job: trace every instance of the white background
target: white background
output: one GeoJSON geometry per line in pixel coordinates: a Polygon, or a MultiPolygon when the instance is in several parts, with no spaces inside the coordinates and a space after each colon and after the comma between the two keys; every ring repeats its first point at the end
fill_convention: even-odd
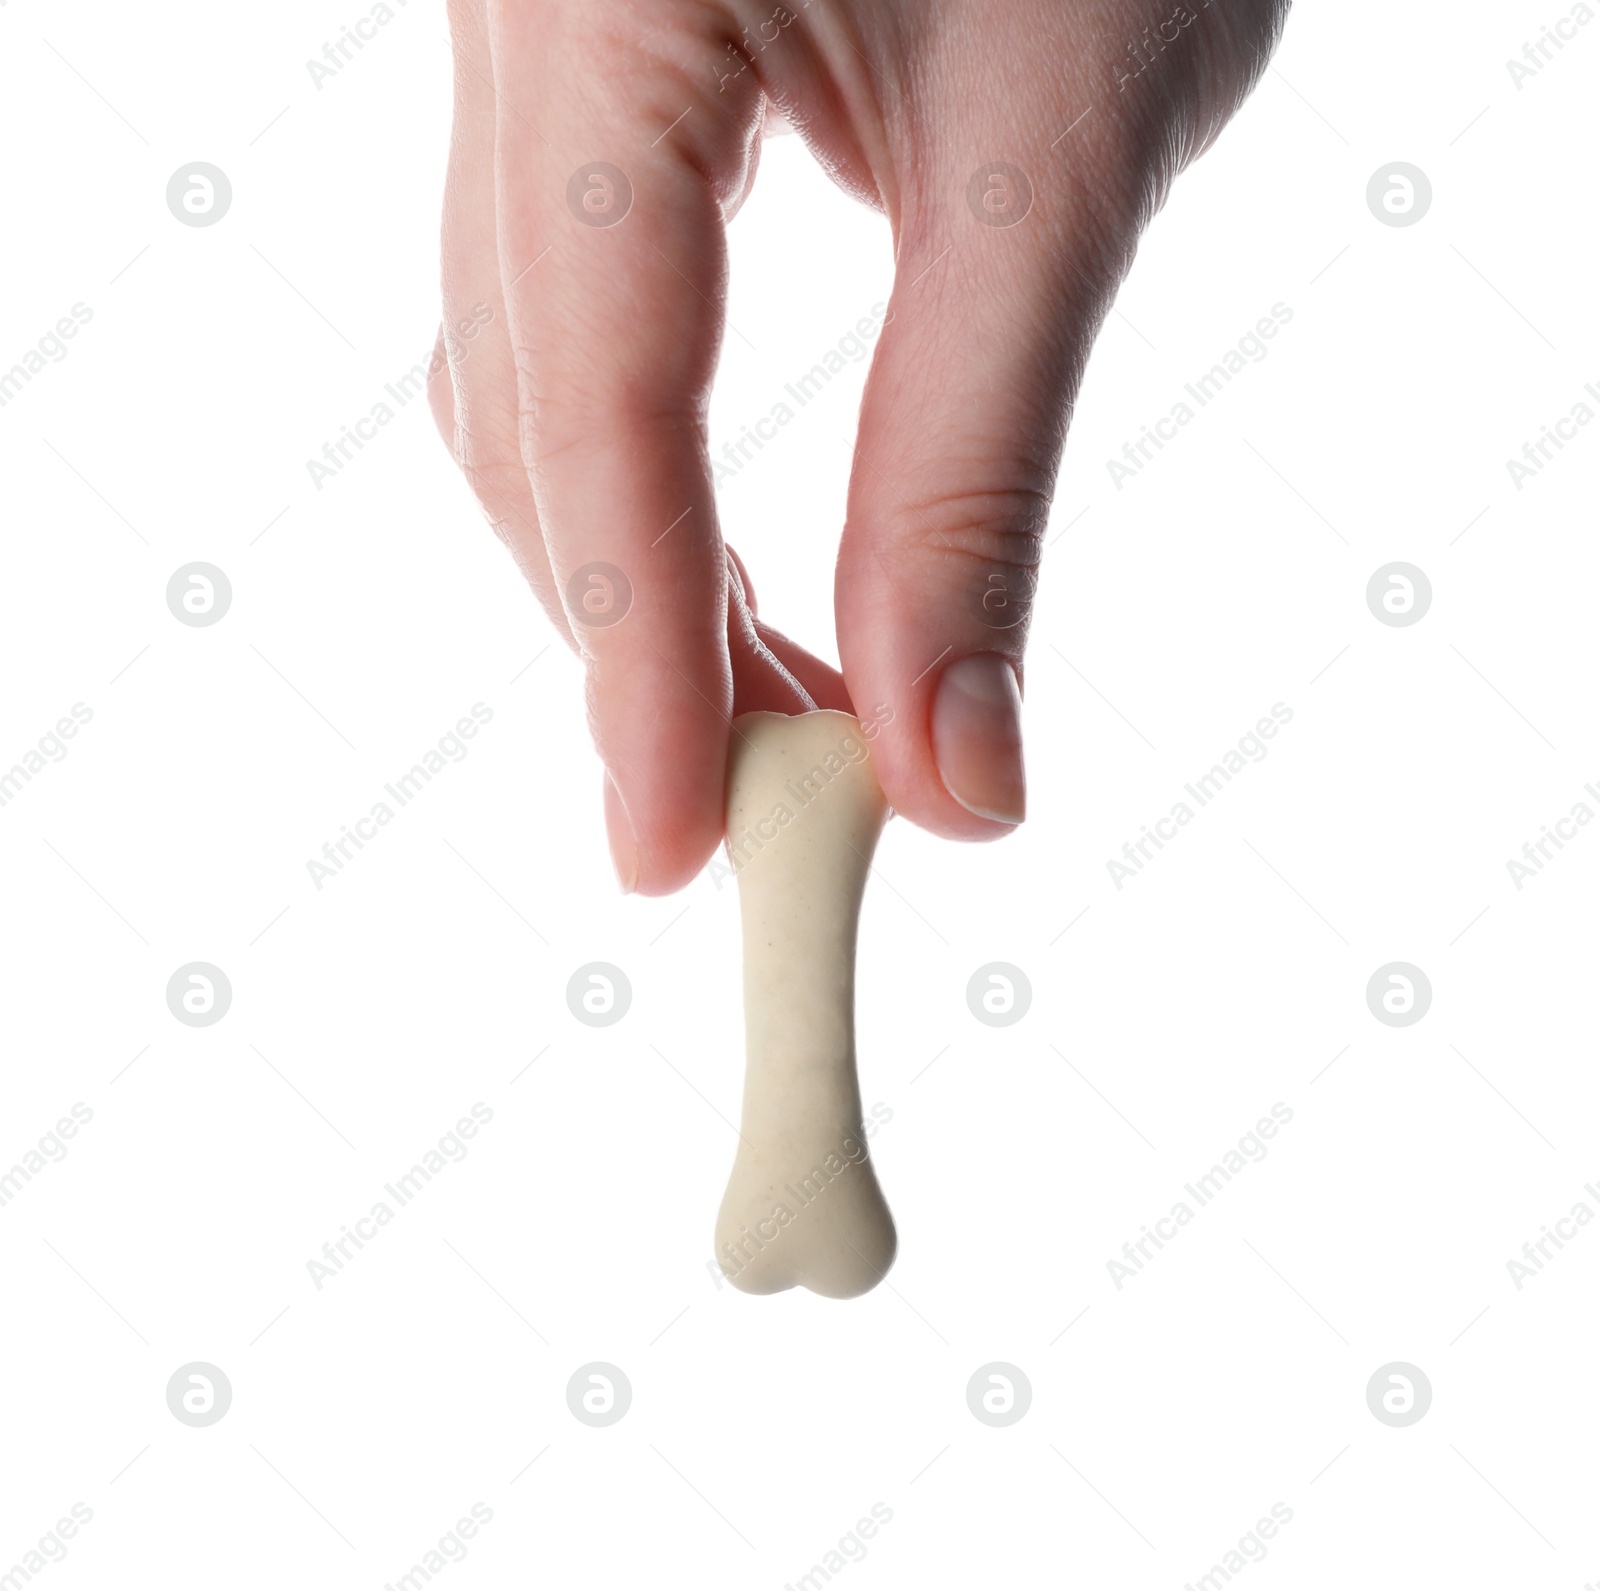
{"type": "MultiPolygon", "coordinates": [[[[417,0],[320,91],[304,65],[354,15],[311,4],[59,9],[19,0],[0,9],[6,239],[0,370],[81,301],[94,318],[0,413],[7,575],[0,589],[0,766],[19,760],[78,701],[94,718],[0,813],[6,955],[0,1170],[81,1100],[94,1120],[1,1210],[0,1573],[80,1501],[94,1514],[45,1586],[384,1586],[481,1501],[494,1514],[446,1585],[781,1586],[806,1573],[878,1501],[894,1512],[847,1584],[1183,1587],[1282,1501],[1294,1514],[1248,1583],[1573,1587],[1597,1577],[1594,1309],[1600,1230],[1586,1228],[1519,1291],[1505,1264],[1600,1179],[1593,960],[1600,833],[1588,828],[1519,892],[1505,864],[1600,779],[1593,701],[1595,426],[1518,491],[1505,462],[1599,382],[1589,174],[1600,25],[1517,89],[1505,66],[1563,7],[1307,7],[1247,108],[1158,216],[1092,359],[1060,483],[1027,681],[1031,821],[1003,845],[962,848],[891,823],[863,920],[859,1025],[864,1098],[894,1111],[872,1149],[902,1235],[889,1283],[853,1303],[719,1290],[706,1269],[742,1082],[735,897],[704,878],[672,900],[616,896],[575,667],[457,478],[419,399],[320,492],[305,463],[432,348],[450,68],[442,14],[417,0]],[[319,892],[305,864],[478,701],[494,713],[468,754],[319,892]],[[1295,713],[1266,756],[1121,891],[1105,865],[1279,700],[1295,713]],[[1294,312],[1268,354],[1121,490],[1105,464],[1278,302],[1294,312]],[[306,1264],[478,1100],[495,1113],[469,1150],[320,1291],[306,1264]],[[1294,1121],[1144,1272],[1118,1290],[1106,1265],[1279,1100],[1294,1121]],[[163,198],[170,174],[197,159],[229,174],[233,208],[214,228],[180,227],[163,198]],[[625,1020],[591,1031],[568,1013],[566,979],[590,960],[623,967],[634,990],[625,1020]],[[1394,559],[1427,571],[1434,605],[1419,625],[1386,628],[1366,608],[1368,576],[1394,559]],[[969,1015],[966,979],[991,960],[1024,968],[1035,994],[1025,1020],[997,1030],[969,1015]],[[168,576],[195,559],[226,570],[234,602],[215,627],[185,628],[166,608],[168,576]],[[634,1388],[626,1418],[593,1430],[567,1412],[567,1377],[591,1360],[620,1365],[634,1388]],[[227,1418],[193,1430],[167,1412],[167,1378],[195,1359],[221,1367],[234,1388],[227,1418]],[[1366,1007],[1368,976],[1394,959],[1426,970],[1434,1003],[1416,1026],[1387,1028],[1366,1007]],[[1433,207],[1415,227],[1380,226],[1364,199],[1373,172],[1400,159],[1428,173],[1433,207]],[[1394,1430],[1367,1411],[1367,1378],[1391,1360],[1420,1366],[1434,1389],[1426,1418],[1394,1430]],[[227,1017],[190,1029],[167,1011],[167,978],[198,959],[232,980],[227,1017]],[[1024,1370],[1033,1405],[1003,1430],[967,1412],[967,1379],[991,1360],[1024,1370]]],[[[833,190],[793,137],[769,144],[755,195],[734,225],[732,322],[713,413],[719,447],[889,293],[887,225],[833,190]]],[[[824,652],[860,365],[721,492],[722,513],[776,624],[824,652]]]]}

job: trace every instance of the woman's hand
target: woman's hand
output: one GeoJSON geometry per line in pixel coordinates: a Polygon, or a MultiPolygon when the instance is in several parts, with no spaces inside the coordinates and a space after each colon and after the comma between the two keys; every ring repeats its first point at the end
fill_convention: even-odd
{"type": "Polygon", "coordinates": [[[1177,173],[1212,141],[1261,73],[1288,9],[1284,0],[585,0],[449,0],[456,61],[455,117],[443,227],[444,345],[450,360],[431,391],[438,422],[485,510],[554,622],[585,659],[591,730],[607,771],[607,824],[622,886],[655,895],[678,889],[701,869],[722,837],[726,746],[734,712],[824,707],[891,714],[874,737],[874,760],[889,804],[916,823],[954,839],[993,839],[1024,816],[1019,691],[1030,601],[1067,420],[1090,347],[1148,221],[1177,173]],[[727,261],[724,231],[754,180],[765,122],[776,112],[796,128],[841,187],[888,214],[895,244],[896,282],[864,397],[837,575],[836,617],[843,676],[761,622],[746,573],[720,537],[707,452],[706,408],[723,322],[727,261]]]}

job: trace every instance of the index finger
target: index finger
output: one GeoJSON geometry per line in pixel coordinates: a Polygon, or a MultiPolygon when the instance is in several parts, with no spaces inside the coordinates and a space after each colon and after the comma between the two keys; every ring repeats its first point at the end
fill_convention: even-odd
{"type": "Polygon", "coordinates": [[[518,381],[522,448],[554,577],[587,667],[589,723],[612,787],[607,810],[622,887],[660,895],[682,886],[703,866],[722,836],[724,768],[733,698],[727,639],[727,576],[707,455],[706,408],[721,335],[726,269],[723,208],[742,191],[760,114],[759,95],[702,83],[662,61],[680,42],[687,62],[705,51],[705,40],[653,37],[648,55],[634,39],[596,40],[606,14],[601,8],[490,6],[498,116],[496,175],[500,267],[518,381]],[[592,70],[597,53],[608,61],[603,76],[592,70]]]}

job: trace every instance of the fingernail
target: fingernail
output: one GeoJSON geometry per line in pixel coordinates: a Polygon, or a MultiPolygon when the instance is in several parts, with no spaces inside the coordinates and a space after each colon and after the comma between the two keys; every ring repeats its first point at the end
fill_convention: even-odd
{"type": "Polygon", "coordinates": [[[614,782],[608,771],[605,778],[604,803],[609,845],[619,887],[624,895],[632,893],[636,886],[638,871],[638,849],[637,840],[625,806],[614,782]]]}
{"type": "Polygon", "coordinates": [[[963,808],[979,816],[1014,826],[1024,821],[1026,803],[1020,716],[1021,700],[1015,673],[1008,659],[993,653],[981,653],[956,660],[945,669],[935,696],[930,724],[935,764],[947,791],[963,808]]]}

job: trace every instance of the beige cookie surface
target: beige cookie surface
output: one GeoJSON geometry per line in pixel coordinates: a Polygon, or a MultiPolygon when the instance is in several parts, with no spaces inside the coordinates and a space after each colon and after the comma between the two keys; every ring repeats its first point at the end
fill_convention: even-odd
{"type": "Polygon", "coordinates": [[[740,1141],[713,1237],[717,1262],[736,1288],[766,1294],[799,1285],[829,1297],[854,1297],[877,1284],[894,1260],[895,1228],[870,1159],[863,1129],[854,1035],[856,929],[870,862],[888,812],[872,766],[870,743],[857,719],[837,711],[819,711],[792,716],[754,712],[734,720],[727,790],[728,859],[738,883],[742,927],[746,1070],[740,1141]]]}

